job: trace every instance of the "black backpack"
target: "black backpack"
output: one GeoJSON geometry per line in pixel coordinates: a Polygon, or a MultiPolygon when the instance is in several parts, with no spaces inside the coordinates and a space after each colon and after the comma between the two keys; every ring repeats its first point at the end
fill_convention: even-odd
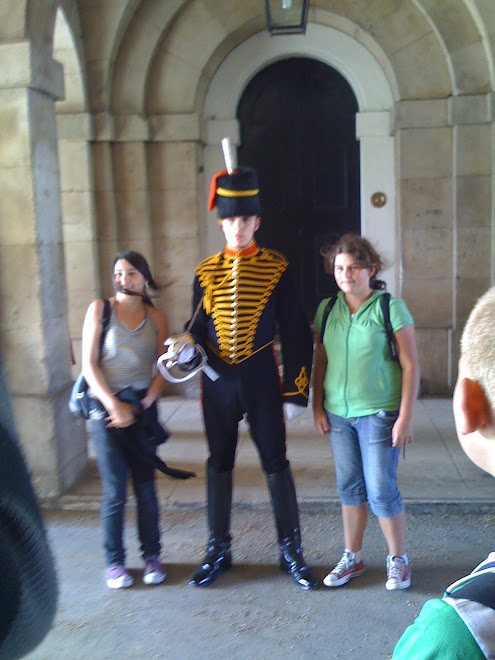
{"type": "MultiPolygon", "coordinates": [[[[380,302],[383,315],[385,328],[390,351],[391,359],[398,362],[398,353],[390,320],[390,312],[389,307],[391,294],[387,292],[380,297],[380,302]]],[[[325,307],[320,334],[320,343],[323,343],[323,338],[328,317],[336,302],[337,296],[336,295],[331,297],[325,307]]]]}

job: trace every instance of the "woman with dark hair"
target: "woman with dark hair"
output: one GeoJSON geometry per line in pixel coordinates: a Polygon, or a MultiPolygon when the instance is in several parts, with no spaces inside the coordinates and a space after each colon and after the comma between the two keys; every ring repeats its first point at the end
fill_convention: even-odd
{"type": "Polygon", "coordinates": [[[393,359],[386,330],[382,299],[385,283],[377,278],[384,265],[380,256],[367,239],[355,234],[346,234],[328,251],[323,253],[329,263],[340,291],[323,327],[324,311],[329,299],[323,301],[318,308],[315,319],[316,343],[313,374],[313,406],[315,427],[322,434],[328,433],[335,466],[338,490],[342,509],[345,549],[341,559],[323,581],[327,587],[341,586],[364,572],[362,546],[367,517],[367,502],[378,519],[388,547],[386,589],[406,589],[410,584],[410,574],[406,550],[406,520],[403,502],[397,486],[396,472],[401,448],[412,441],[412,417],[419,384],[419,370],[413,320],[403,300],[391,296],[388,307],[398,361],[393,359]]]}
{"type": "Polygon", "coordinates": [[[133,579],[125,567],[125,551],[123,545],[123,529],[127,476],[130,470],[137,506],[138,530],[144,564],[143,583],[158,584],[165,580],[166,574],[159,560],[160,550],[159,516],[152,462],[140,451],[138,434],[140,426],[136,420],[147,414],[147,422],[157,422],[156,402],[163,389],[164,381],[161,374],[153,372],[157,357],[162,351],[164,341],[168,335],[168,326],[165,314],[154,306],[147,289],[158,289],[145,258],[137,252],[128,251],[117,254],[113,266],[113,279],[115,296],[110,299],[111,313],[105,329],[102,323],[105,304],[104,300],[95,300],[88,308],[83,326],[82,361],[84,375],[90,387],[92,399],[89,425],[103,486],[102,514],[103,536],[107,567],[106,580],[109,588],[131,587],[133,579]]]}

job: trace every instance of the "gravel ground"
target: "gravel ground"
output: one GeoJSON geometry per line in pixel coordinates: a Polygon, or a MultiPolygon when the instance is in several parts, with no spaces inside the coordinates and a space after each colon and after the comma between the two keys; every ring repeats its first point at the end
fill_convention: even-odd
{"type": "MultiPolygon", "coordinates": [[[[375,517],[370,517],[365,539],[366,574],[343,587],[305,593],[278,569],[274,527],[271,512],[236,507],[233,512],[233,547],[235,567],[210,588],[189,587],[188,578],[201,558],[206,535],[204,510],[166,510],[162,512],[162,557],[169,573],[166,583],[153,587],[142,585],[134,514],[128,514],[126,538],[128,565],[136,580],[132,589],[112,591],[104,585],[100,530],[98,514],[72,511],[46,512],[46,523],[60,578],[60,601],[55,626],[37,650],[27,656],[31,660],[94,660],[142,658],[205,659],[216,658],[270,660],[281,658],[338,658],[375,660],[390,658],[398,637],[417,614],[426,599],[443,594],[444,587],[471,570],[494,548],[495,514],[415,514],[408,517],[408,550],[412,571],[412,587],[405,591],[389,592],[384,589],[386,547],[375,517]]],[[[301,513],[305,557],[322,579],[342,553],[342,532],[340,516],[333,513],[301,513]]]]}

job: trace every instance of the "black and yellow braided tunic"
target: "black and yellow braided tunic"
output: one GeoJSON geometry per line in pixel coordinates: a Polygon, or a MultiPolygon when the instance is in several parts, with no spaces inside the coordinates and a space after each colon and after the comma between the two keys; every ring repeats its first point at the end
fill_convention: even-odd
{"type": "Polygon", "coordinates": [[[212,461],[219,470],[231,469],[233,465],[237,433],[237,423],[246,412],[253,438],[258,446],[264,467],[271,473],[285,468],[285,430],[282,411],[282,402],[287,401],[305,406],[308,400],[312,355],[312,335],[302,307],[296,297],[287,259],[276,251],[260,248],[254,243],[243,250],[235,251],[227,246],[223,252],[205,259],[197,269],[194,286],[193,311],[202,302],[191,331],[196,341],[206,349],[209,363],[222,376],[213,383],[207,376],[203,376],[203,408],[212,461]],[[283,362],[283,378],[281,383],[274,353],[274,342],[277,331],[280,338],[283,362]]]}

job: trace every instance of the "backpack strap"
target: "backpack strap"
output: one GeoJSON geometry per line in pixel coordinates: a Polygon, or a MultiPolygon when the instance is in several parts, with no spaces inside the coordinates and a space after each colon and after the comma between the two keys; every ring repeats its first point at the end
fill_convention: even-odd
{"type": "Polygon", "coordinates": [[[386,291],[380,298],[380,302],[383,316],[384,318],[384,323],[392,361],[399,361],[397,348],[395,343],[394,334],[390,319],[390,308],[389,310],[391,294],[386,291]]]}
{"type": "MultiPolygon", "coordinates": [[[[380,298],[381,307],[384,320],[384,324],[387,336],[392,361],[399,361],[397,348],[395,343],[394,334],[390,319],[390,308],[389,310],[391,294],[386,291],[380,298]]],[[[328,317],[336,302],[338,296],[332,296],[329,299],[325,308],[323,316],[320,334],[320,343],[323,343],[323,338],[328,317]]]]}
{"type": "Polygon", "coordinates": [[[100,360],[101,356],[104,342],[111,315],[111,305],[109,299],[104,299],[104,305],[101,323],[102,325],[102,332],[100,342],[100,360]]]}
{"type": "Polygon", "coordinates": [[[334,296],[330,297],[325,307],[322,322],[320,333],[320,343],[323,343],[323,338],[328,317],[336,302],[338,296],[334,296]]]}

